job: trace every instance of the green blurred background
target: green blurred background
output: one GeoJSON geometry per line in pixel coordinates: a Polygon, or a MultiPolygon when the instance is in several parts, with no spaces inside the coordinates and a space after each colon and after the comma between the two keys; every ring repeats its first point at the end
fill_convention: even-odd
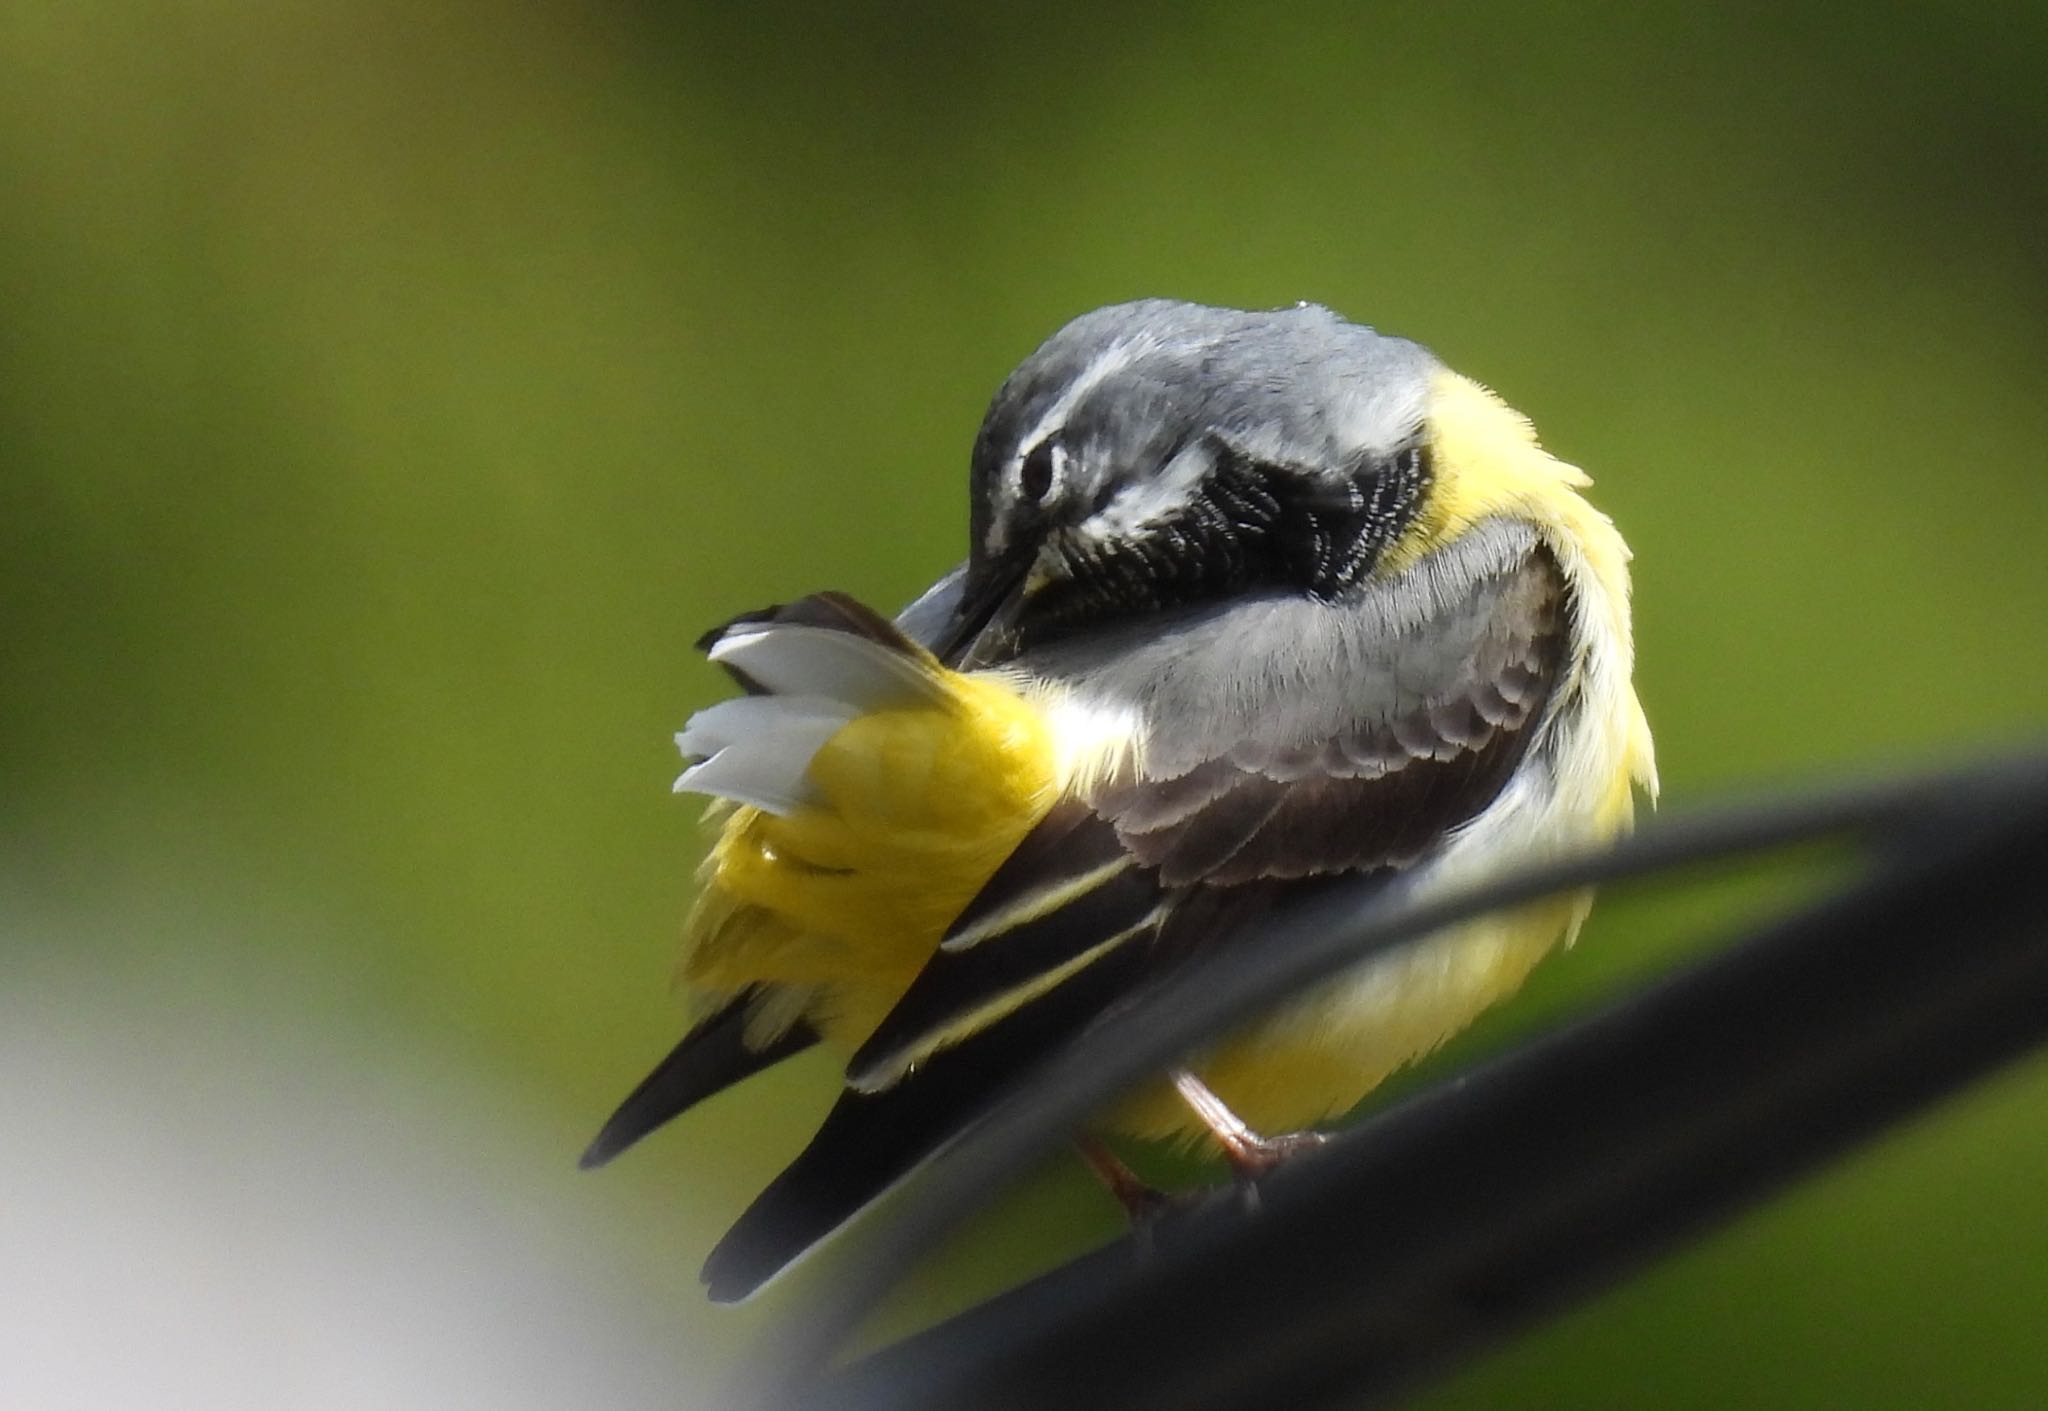
{"type": "MultiPolygon", "coordinates": [[[[553,1366],[609,1367],[636,1387],[583,1401],[529,1380],[494,1404],[688,1404],[771,1327],[788,1286],[738,1312],[705,1307],[691,1273],[719,1229],[799,1144],[829,1097],[830,1068],[809,1059],[716,1102],[601,1177],[571,1170],[580,1143],[681,1022],[665,984],[698,839],[694,805],[670,799],[671,731],[722,688],[688,643],[730,612],[830,585],[894,605],[963,553],[965,454],[989,392],[1040,337],[1085,308],[1147,294],[1262,306],[1309,298],[1428,344],[1536,418],[1553,450],[1586,466],[1637,550],[1641,688],[1659,734],[1667,808],[1733,788],[1968,754],[2048,723],[2048,397],[2048,16],[2039,5],[1154,5],[670,6],[29,1],[0,8],[0,951],[1,1155],[0,1366],[72,1368],[127,1355],[138,1386],[196,1388],[191,1404],[369,1404],[323,1376],[315,1324],[344,1339],[350,1376],[390,1363],[387,1404],[459,1405],[545,1342],[553,1366]],[[410,1292],[409,1336],[454,1360],[421,1373],[383,1323],[410,1292]],[[173,1314],[203,1284],[226,1311],[181,1325],[173,1314]],[[348,1316],[295,1299],[353,1288],[348,1316]],[[420,1268],[470,1282],[421,1293],[420,1268]]],[[[2048,1064],[2034,1062],[1443,1387],[1429,1405],[2014,1407],[2048,1400],[2037,1330],[2048,1299],[2048,1064]]],[[[1671,964],[1802,880],[1787,874],[1695,893],[1613,897],[1575,950],[1433,1072],[1671,964]]],[[[1117,1222],[1080,1170],[1051,1169],[913,1292],[907,1321],[1109,1236],[1117,1222]]]]}

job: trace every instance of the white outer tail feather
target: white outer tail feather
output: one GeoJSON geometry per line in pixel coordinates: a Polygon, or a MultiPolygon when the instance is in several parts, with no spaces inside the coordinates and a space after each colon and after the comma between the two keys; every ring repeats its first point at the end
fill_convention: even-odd
{"type": "Polygon", "coordinates": [[[682,754],[696,761],[675,780],[674,791],[701,793],[784,815],[818,800],[807,770],[818,750],[852,719],[872,711],[913,707],[946,699],[943,685],[923,663],[883,644],[850,633],[806,625],[771,623],[732,630],[708,651],[711,660],[741,673],[768,693],[723,701],[693,715],[675,739],[682,754]]]}
{"type": "Polygon", "coordinates": [[[822,696],[854,706],[857,713],[937,702],[945,697],[944,689],[924,664],[892,648],[848,632],[797,624],[765,624],[733,629],[709,650],[710,660],[745,674],[772,695],[822,696]]]}

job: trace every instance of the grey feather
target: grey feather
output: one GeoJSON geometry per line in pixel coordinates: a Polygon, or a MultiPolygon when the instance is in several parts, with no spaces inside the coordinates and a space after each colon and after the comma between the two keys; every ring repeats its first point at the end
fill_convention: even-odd
{"type": "Polygon", "coordinates": [[[897,615],[894,623],[908,637],[927,649],[933,649],[950,628],[960,607],[967,567],[964,563],[942,577],[897,615]]]}
{"type": "Polygon", "coordinates": [[[1428,377],[1440,364],[1420,345],[1349,322],[1317,304],[1248,312],[1153,298],[1096,310],[1062,327],[1012,374],[995,396],[976,443],[973,488],[976,543],[983,541],[1002,500],[993,482],[1031,450],[1037,438],[1054,430],[1102,477],[1157,466],[1192,440],[1191,429],[1213,430],[1261,460],[1307,467],[1337,465],[1363,452],[1390,452],[1420,420],[1428,377]]]}
{"type": "Polygon", "coordinates": [[[1076,640],[1019,659],[1033,673],[1063,680],[1085,703],[1139,712],[1145,744],[1141,765],[1106,778],[1087,799],[1141,864],[1157,871],[1162,886],[1217,885],[1410,865],[1490,803],[1532,740],[1565,664],[1568,603],[1562,572],[1525,525],[1504,521],[1480,525],[1453,544],[1342,604],[1267,598],[1193,612],[1157,631],[1076,640]]]}
{"type": "Polygon", "coordinates": [[[1064,682],[1087,704],[1138,709],[1144,722],[1146,776],[1154,780],[1175,779],[1219,757],[1245,769],[1272,769],[1276,778],[1308,772],[1300,753],[1336,745],[1345,761],[1327,760],[1322,769],[1363,777],[1478,737],[1475,719],[1499,725],[1522,719],[1539,678],[1525,641],[1531,608],[1522,571],[1538,548],[1535,530],[1518,520],[1487,521],[1392,579],[1375,580],[1350,599],[1331,605],[1293,594],[1272,593],[1110,628],[1027,652],[1013,663],[1033,675],[1064,682]],[[1432,712],[1449,709],[1442,728],[1432,722],[1432,712]]]}
{"type": "MultiPolygon", "coordinates": [[[[1084,315],[1054,335],[997,391],[978,437],[972,460],[972,550],[961,601],[978,605],[1027,575],[1056,588],[1036,609],[1040,635],[1106,616],[1237,595],[1254,586],[1287,586],[1326,598],[1361,581],[1422,499],[1426,470],[1415,447],[1438,362],[1421,346],[1347,322],[1318,306],[1247,312],[1149,299],[1084,315]]],[[[992,662],[1005,653],[1001,633],[982,641],[970,660],[992,662]]]]}

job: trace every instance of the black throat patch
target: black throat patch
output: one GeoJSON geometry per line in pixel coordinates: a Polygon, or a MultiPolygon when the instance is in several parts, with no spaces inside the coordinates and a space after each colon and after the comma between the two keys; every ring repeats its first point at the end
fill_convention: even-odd
{"type": "Polygon", "coordinates": [[[1064,572],[1034,594],[1014,626],[1024,643],[1041,644],[1086,625],[1223,598],[1259,588],[1291,588],[1324,601],[1339,599],[1365,580],[1381,555],[1412,524],[1426,497],[1432,474],[1427,450],[1415,443],[1385,456],[1366,458],[1340,480],[1319,479],[1293,469],[1259,463],[1233,450],[1220,450],[1215,467],[1185,508],[1126,539],[1091,545],[1055,537],[1052,542],[1064,572]]]}

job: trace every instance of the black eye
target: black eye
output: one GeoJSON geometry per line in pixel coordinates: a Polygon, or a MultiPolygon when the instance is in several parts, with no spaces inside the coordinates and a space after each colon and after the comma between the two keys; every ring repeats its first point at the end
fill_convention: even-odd
{"type": "Polygon", "coordinates": [[[1040,442],[1027,456],[1020,469],[1020,492],[1023,499],[1031,503],[1042,502],[1050,490],[1054,479],[1053,450],[1050,441],[1040,442]]]}

